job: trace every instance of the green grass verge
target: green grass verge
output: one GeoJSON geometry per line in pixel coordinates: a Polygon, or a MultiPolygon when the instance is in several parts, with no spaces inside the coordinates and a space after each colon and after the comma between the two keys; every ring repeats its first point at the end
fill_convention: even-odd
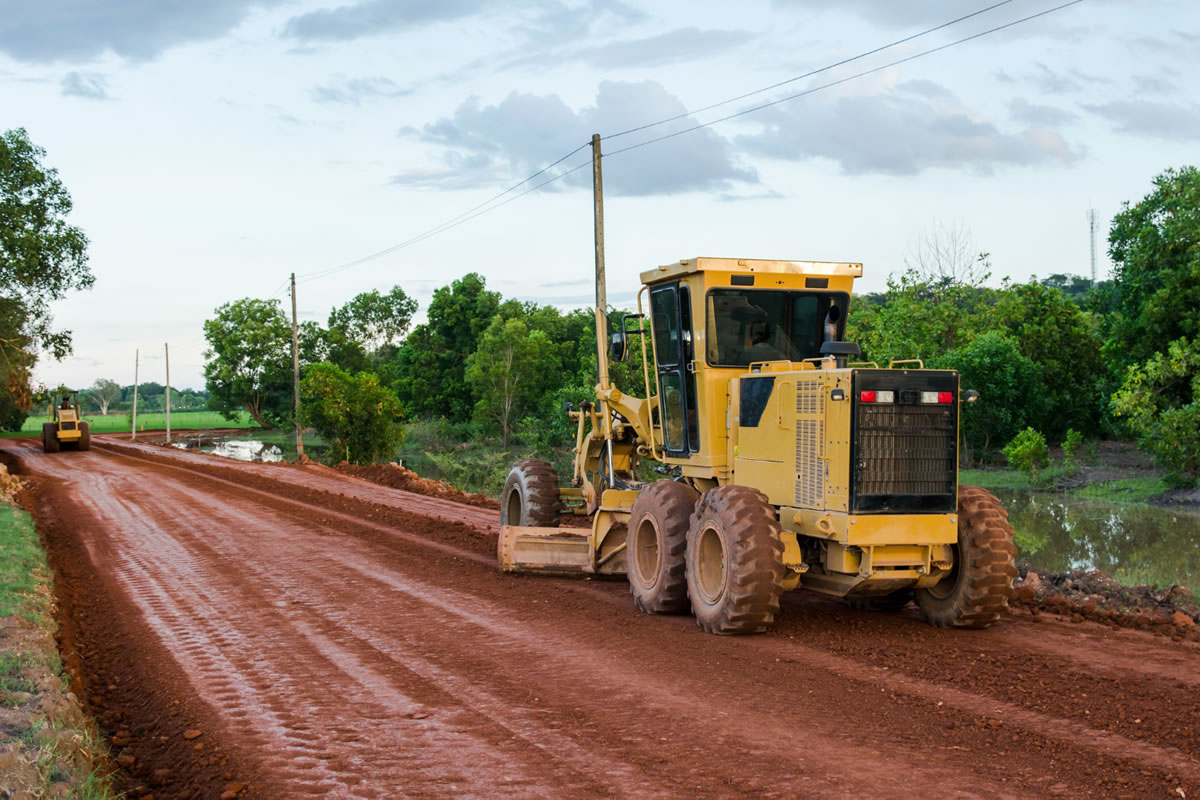
{"type": "MultiPolygon", "coordinates": [[[[195,429],[202,430],[222,428],[250,428],[258,426],[246,413],[242,412],[236,420],[231,421],[214,411],[173,411],[171,415],[172,430],[195,429]]],[[[85,415],[83,419],[87,421],[93,433],[130,432],[131,425],[128,413],[116,413],[107,415],[85,415]]],[[[162,412],[138,414],[138,430],[165,430],[166,415],[162,412]]],[[[5,432],[3,436],[40,436],[43,423],[50,420],[40,414],[26,419],[21,431],[17,433],[5,432]]]]}
{"type": "Polygon", "coordinates": [[[38,590],[49,582],[49,568],[32,520],[28,513],[7,504],[0,504],[0,617],[21,615],[40,627],[54,627],[50,609],[51,600],[48,593],[38,590]]]}

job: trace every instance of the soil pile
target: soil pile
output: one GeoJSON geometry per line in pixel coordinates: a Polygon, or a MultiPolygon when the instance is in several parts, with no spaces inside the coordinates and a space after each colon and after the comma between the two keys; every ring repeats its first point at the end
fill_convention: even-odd
{"type": "Polygon", "coordinates": [[[499,511],[499,502],[494,499],[481,494],[462,492],[446,482],[422,478],[416,473],[395,463],[366,466],[356,466],[344,461],[335,466],[338,471],[382,485],[422,495],[449,500],[481,508],[499,511]]]}
{"type": "Polygon", "coordinates": [[[1159,590],[1144,585],[1126,587],[1102,571],[1073,570],[1067,573],[1053,573],[1022,567],[1020,576],[1014,585],[1015,596],[1013,604],[1068,615],[1076,623],[1088,619],[1123,627],[1131,627],[1200,642],[1200,604],[1188,588],[1178,585],[1159,590]]]}

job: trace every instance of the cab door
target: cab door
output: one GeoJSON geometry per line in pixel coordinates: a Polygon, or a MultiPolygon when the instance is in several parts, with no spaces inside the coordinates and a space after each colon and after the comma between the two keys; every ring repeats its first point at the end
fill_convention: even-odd
{"type": "Polygon", "coordinates": [[[665,452],[671,455],[684,455],[699,450],[698,419],[696,411],[696,390],[693,357],[689,288],[676,282],[653,288],[650,293],[650,302],[659,389],[659,404],[665,452]]]}

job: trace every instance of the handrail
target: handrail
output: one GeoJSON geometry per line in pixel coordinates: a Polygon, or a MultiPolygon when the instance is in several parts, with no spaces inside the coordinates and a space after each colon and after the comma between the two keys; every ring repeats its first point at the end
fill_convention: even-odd
{"type": "Polygon", "coordinates": [[[892,369],[896,364],[903,364],[916,363],[919,369],[924,369],[923,359],[903,359],[901,360],[893,360],[889,362],[888,369],[892,369]]]}
{"type": "MultiPolygon", "coordinates": [[[[639,290],[637,297],[640,335],[643,360],[643,369],[647,404],[651,402],[651,396],[649,376],[649,362],[647,355],[645,328],[647,317],[642,305],[642,294],[650,289],[644,284],[639,290]]],[[[662,455],[657,451],[654,433],[656,429],[653,419],[653,406],[650,406],[650,442],[651,458],[658,461],[662,461],[662,455]]],[[[656,343],[652,341],[651,347],[656,359],[656,343]]],[[[659,414],[659,425],[663,424],[661,408],[659,414]]],[[[656,368],[656,389],[658,385],[658,377],[656,368]]],[[[651,334],[653,329],[651,324],[651,334]]],[[[665,437],[665,433],[661,434],[665,437]]]]}

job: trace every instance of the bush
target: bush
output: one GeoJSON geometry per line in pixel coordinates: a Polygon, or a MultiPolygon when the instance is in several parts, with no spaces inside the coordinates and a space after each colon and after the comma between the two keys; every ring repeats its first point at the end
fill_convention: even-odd
{"type": "Polygon", "coordinates": [[[392,459],[405,434],[400,422],[402,413],[400,404],[394,393],[380,384],[377,375],[365,372],[352,374],[327,361],[309,366],[301,382],[301,416],[304,424],[312,426],[330,445],[332,456],[360,465],[392,459]]]}
{"type": "Polygon", "coordinates": [[[1073,466],[1077,463],[1077,458],[1084,442],[1083,435],[1079,432],[1073,429],[1068,429],[1066,433],[1066,437],[1062,445],[1064,453],[1065,461],[1068,465],[1073,466]]]}
{"type": "Polygon", "coordinates": [[[1176,489],[1195,486],[1200,477],[1200,342],[1180,339],[1170,343],[1166,353],[1157,353],[1145,363],[1131,366],[1126,372],[1122,388],[1112,396],[1114,414],[1127,420],[1128,426],[1137,436],[1142,447],[1152,453],[1168,484],[1176,489]]]}
{"type": "Polygon", "coordinates": [[[1039,470],[1049,465],[1049,450],[1043,435],[1031,427],[1027,427],[1011,440],[1002,450],[1011,465],[1024,473],[1031,484],[1037,481],[1039,470]]]}

